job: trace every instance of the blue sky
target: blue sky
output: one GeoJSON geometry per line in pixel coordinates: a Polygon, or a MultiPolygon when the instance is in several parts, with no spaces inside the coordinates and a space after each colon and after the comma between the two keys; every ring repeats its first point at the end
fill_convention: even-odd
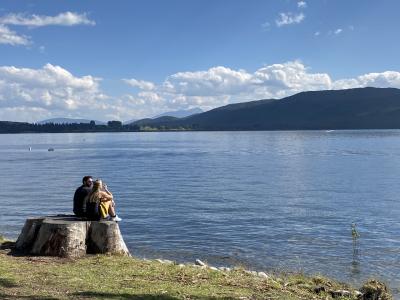
{"type": "Polygon", "coordinates": [[[196,107],[207,109],[231,103],[267,98],[279,98],[306,90],[332,89],[371,86],[385,87],[389,86],[400,87],[400,59],[400,43],[398,38],[400,2],[393,0],[374,1],[358,0],[328,0],[300,1],[288,0],[240,1],[206,0],[95,1],[4,1],[0,2],[0,120],[36,121],[41,119],[62,116],[106,120],[112,119],[127,120],[151,116],[166,111],[196,107]]]}

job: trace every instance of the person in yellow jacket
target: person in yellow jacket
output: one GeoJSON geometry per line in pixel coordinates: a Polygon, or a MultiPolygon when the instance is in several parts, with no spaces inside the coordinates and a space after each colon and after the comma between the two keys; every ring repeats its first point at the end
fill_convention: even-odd
{"type": "Polygon", "coordinates": [[[112,193],[108,189],[106,184],[103,184],[102,180],[98,179],[94,181],[92,190],[88,198],[89,207],[92,206],[97,208],[97,212],[101,220],[107,220],[114,221],[118,222],[123,220],[117,216],[115,210],[115,204],[112,193]]]}

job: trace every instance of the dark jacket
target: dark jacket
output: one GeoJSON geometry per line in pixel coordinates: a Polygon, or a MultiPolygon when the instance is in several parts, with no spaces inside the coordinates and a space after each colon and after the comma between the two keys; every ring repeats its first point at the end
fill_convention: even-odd
{"type": "Polygon", "coordinates": [[[81,185],[75,192],[73,202],[73,211],[76,216],[81,217],[86,217],[86,199],[89,194],[90,194],[91,190],[91,188],[84,185],[81,185]]]}

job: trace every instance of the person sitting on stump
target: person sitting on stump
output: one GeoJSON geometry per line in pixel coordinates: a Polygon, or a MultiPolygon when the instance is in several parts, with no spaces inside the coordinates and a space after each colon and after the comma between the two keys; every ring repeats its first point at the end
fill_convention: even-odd
{"type": "Polygon", "coordinates": [[[87,198],[92,190],[93,182],[92,176],[84,176],[82,180],[82,184],[75,192],[73,200],[73,210],[74,214],[78,217],[86,217],[86,202],[87,198]]]}
{"type": "Polygon", "coordinates": [[[103,184],[102,180],[98,179],[93,183],[93,188],[88,198],[87,207],[87,214],[90,219],[96,219],[114,221],[118,222],[123,220],[117,216],[115,212],[115,204],[112,193],[108,189],[106,184],[103,184]]]}

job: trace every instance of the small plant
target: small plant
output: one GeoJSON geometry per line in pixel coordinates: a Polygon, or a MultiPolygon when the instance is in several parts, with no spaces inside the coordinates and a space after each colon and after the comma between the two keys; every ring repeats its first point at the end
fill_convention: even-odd
{"type": "Polygon", "coordinates": [[[351,232],[352,238],[353,244],[352,242],[353,248],[353,258],[352,265],[354,268],[354,272],[358,273],[359,272],[358,268],[360,260],[360,249],[358,240],[360,237],[360,235],[357,229],[356,223],[352,223],[351,226],[351,232]]]}
{"type": "Polygon", "coordinates": [[[353,241],[357,240],[360,236],[360,234],[358,232],[356,227],[356,223],[352,223],[351,226],[351,230],[353,241]]]}

